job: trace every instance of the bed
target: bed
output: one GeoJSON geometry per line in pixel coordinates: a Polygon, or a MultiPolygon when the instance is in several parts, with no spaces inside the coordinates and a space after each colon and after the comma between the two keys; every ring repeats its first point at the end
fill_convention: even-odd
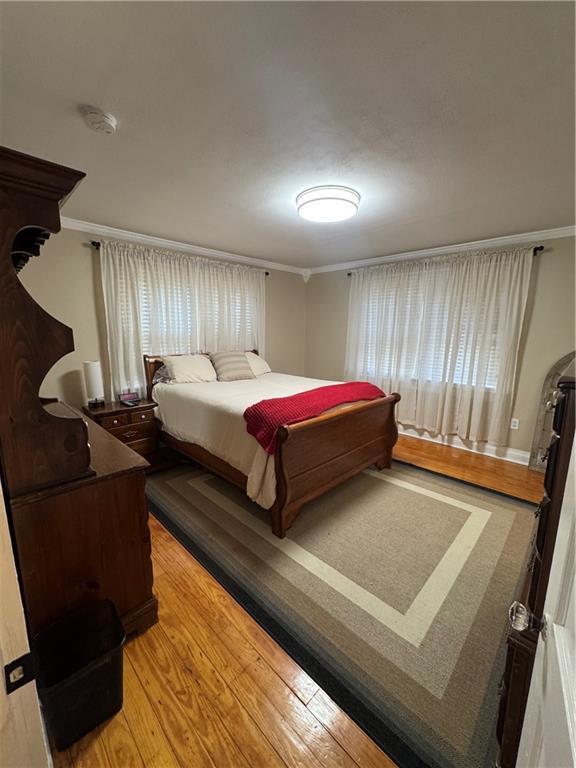
{"type": "Polygon", "coordinates": [[[157,414],[163,443],[245,490],[252,499],[269,511],[273,533],[282,538],[297,516],[303,505],[373,464],[380,469],[390,466],[393,447],[398,437],[394,409],[401,396],[394,393],[378,399],[342,405],[314,418],[279,428],[275,453],[269,456],[246,430],[243,414],[246,407],[263,399],[286,396],[336,382],[272,373],[245,381],[195,383],[191,384],[153,384],[154,373],[164,364],[161,356],[144,355],[148,397],[158,404],[157,414]]]}

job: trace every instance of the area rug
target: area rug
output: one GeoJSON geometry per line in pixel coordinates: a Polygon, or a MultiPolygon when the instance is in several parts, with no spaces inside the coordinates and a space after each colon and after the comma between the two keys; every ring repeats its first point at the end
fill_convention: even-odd
{"type": "Polygon", "coordinates": [[[152,511],[252,614],[349,715],[403,768],[486,768],[493,765],[496,752],[495,727],[498,702],[497,688],[503,669],[507,608],[514,598],[523,572],[534,522],[533,506],[421,470],[397,464],[390,470],[364,472],[305,507],[283,541],[272,535],[266,513],[230,484],[190,465],[149,477],[146,488],[152,511]]]}

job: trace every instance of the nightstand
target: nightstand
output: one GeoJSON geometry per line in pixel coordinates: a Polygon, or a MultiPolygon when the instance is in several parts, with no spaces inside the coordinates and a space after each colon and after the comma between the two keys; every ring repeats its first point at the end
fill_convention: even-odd
{"type": "Polygon", "coordinates": [[[126,406],[118,401],[108,402],[101,406],[94,408],[84,407],[83,412],[102,427],[132,449],[149,460],[158,450],[158,432],[154,416],[155,402],[143,399],[138,405],[131,407],[126,406]]]}

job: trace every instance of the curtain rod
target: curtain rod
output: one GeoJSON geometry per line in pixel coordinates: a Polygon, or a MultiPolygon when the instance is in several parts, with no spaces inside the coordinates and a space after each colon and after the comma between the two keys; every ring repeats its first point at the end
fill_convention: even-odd
{"type": "MultiPolygon", "coordinates": [[[[101,245],[100,241],[92,240],[90,244],[97,250],[100,250],[101,245]]],[[[265,276],[269,276],[270,272],[266,271],[264,272],[265,276]]]]}
{"type": "MultiPolygon", "coordinates": [[[[540,245],[533,247],[533,255],[537,254],[536,253],[544,250],[544,246],[543,245],[540,245]]],[[[349,278],[352,274],[352,272],[350,270],[348,273],[347,271],[347,275],[349,278]]]]}

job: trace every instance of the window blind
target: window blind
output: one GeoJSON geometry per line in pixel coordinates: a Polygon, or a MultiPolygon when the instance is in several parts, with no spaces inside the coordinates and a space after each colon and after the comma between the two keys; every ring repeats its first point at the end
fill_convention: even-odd
{"type": "Polygon", "coordinates": [[[142,359],[143,353],[159,355],[253,349],[264,350],[265,285],[263,271],[241,265],[218,262],[188,254],[157,250],[119,241],[102,240],[100,249],[111,377],[111,394],[115,395],[127,388],[143,393],[146,389],[142,359]]]}
{"type": "Polygon", "coordinates": [[[528,290],[532,259],[532,248],[487,253],[477,252],[423,260],[392,263],[353,271],[351,278],[347,348],[347,377],[370,380],[388,391],[398,391],[403,398],[398,408],[398,420],[403,424],[443,435],[456,434],[467,440],[487,440],[499,446],[507,441],[516,367],[516,360],[528,290]]]}

